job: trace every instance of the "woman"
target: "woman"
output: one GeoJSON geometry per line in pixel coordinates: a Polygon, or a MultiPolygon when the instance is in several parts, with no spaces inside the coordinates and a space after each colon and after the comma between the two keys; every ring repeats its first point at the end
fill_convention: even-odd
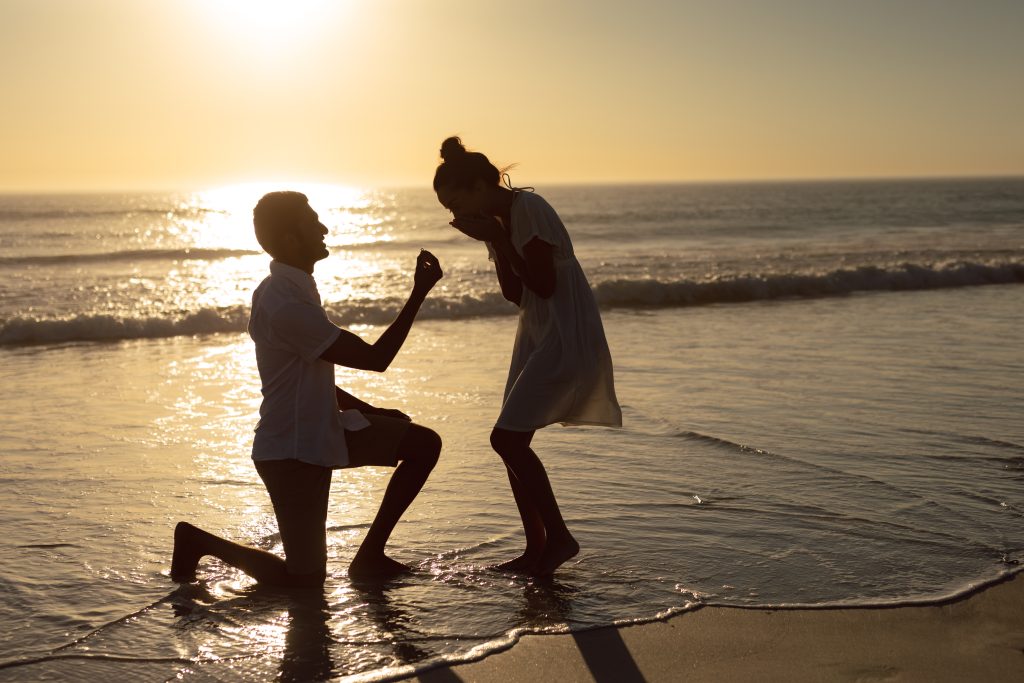
{"type": "Polygon", "coordinates": [[[537,429],[556,423],[621,427],[621,412],[614,391],[612,364],[596,301],[583,271],[575,257],[569,235],[554,209],[540,196],[529,191],[500,185],[502,173],[481,153],[467,151],[458,137],[445,139],[441,149],[442,162],[436,170],[433,186],[440,203],[454,215],[451,225],[469,237],[487,243],[503,296],[520,307],[519,323],[502,409],[491,435],[491,444],[505,464],[527,538],[525,553],[499,567],[541,576],[549,575],[579,551],[579,545],[564,522],[543,464],[529,446],[537,429]]]}

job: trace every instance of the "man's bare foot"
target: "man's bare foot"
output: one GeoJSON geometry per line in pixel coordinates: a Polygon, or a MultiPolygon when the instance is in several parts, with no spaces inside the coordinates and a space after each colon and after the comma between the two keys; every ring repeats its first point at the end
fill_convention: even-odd
{"type": "Polygon", "coordinates": [[[178,582],[189,582],[195,580],[195,574],[198,563],[203,555],[201,530],[185,522],[179,522],[176,526],[174,532],[174,542],[170,575],[171,579],[178,582]]]}
{"type": "Polygon", "coordinates": [[[412,568],[404,564],[387,557],[384,553],[376,554],[364,553],[359,550],[349,566],[349,576],[353,578],[366,579],[384,579],[389,578],[413,572],[412,568]]]}
{"type": "Polygon", "coordinates": [[[579,543],[570,535],[563,540],[553,539],[549,537],[543,553],[534,567],[531,573],[536,576],[551,576],[555,570],[568,560],[579,553],[579,543]]]}

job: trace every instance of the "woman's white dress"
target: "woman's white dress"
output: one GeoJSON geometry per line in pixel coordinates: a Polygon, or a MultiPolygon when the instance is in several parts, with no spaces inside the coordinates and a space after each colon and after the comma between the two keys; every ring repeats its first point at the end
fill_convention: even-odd
{"type": "Polygon", "coordinates": [[[522,292],[519,321],[503,403],[496,427],[513,431],[531,431],[558,422],[564,424],[622,426],[621,410],[615,395],[612,362],[595,297],[574,252],[568,233],[554,209],[540,196],[529,192],[518,192],[511,209],[510,237],[513,247],[522,256],[524,246],[536,237],[553,246],[557,285],[552,296],[544,300],[524,285],[522,292]]]}

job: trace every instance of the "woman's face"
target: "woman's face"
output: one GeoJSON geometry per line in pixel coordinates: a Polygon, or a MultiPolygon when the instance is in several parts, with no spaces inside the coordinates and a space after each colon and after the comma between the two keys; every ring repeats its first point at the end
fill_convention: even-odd
{"type": "Polygon", "coordinates": [[[437,197],[440,203],[456,217],[469,216],[476,216],[484,212],[485,186],[482,181],[477,181],[471,188],[457,188],[450,186],[442,186],[437,191],[437,197]]]}

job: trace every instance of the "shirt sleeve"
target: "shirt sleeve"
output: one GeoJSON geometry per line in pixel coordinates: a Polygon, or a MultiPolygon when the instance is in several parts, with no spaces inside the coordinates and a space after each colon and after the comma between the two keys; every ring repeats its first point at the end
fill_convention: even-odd
{"type": "Polygon", "coordinates": [[[274,335],[279,342],[295,352],[306,362],[311,362],[317,359],[339,336],[341,329],[329,320],[323,308],[312,304],[294,302],[280,307],[271,317],[271,325],[274,335]]]}
{"type": "Polygon", "coordinates": [[[512,244],[519,253],[523,254],[523,247],[536,237],[558,249],[563,242],[562,236],[565,232],[565,228],[556,212],[543,198],[536,195],[525,195],[519,200],[524,203],[517,216],[518,220],[514,220],[510,236],[512,244]]]}

